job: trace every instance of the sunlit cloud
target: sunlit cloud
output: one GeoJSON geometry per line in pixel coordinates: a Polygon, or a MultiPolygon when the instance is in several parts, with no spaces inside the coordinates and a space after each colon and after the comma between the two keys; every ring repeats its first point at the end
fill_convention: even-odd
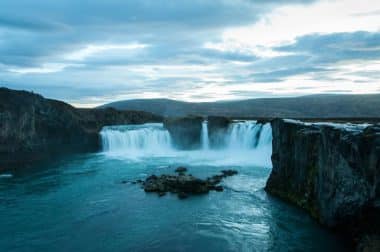
{"type": "Polygon", "coordinates": [[[285,6],[277,8],[272,12],[265,15],[256,23],[251,25],[227,29],[222,36],[222,41],[228,45],[231,45],[231,49],[238,48],[248,48],[260,46],[272,47],[295,42],[296,38],[304,35],[316,33],[327,34],[341,32],[370,31],[373,32],[380,31],[380,23],[378,22],[380,14],[372,15],[352,15],[359,12],[365,13],[375,9],[380,9],[380,1],[366,1],[367,5],[362,2],[354,0],[342,0],[336,1],[322,0],[306,6],[285,6]]]}
{"type": "Polygon", "coordinates": [[[148,46],[149,45],[136,43],[132,43],[130,44],[116,44],[94,45],[88,45],[82,49],[79,50],[74,52],[69,53],[63,57],[65,58],[63,59],[69,60],[73,60],[80,61],[85,59],[90,56],[106,52],[106,51],[119,50],[135,50],[142,49],[148,46]]]}
{"type": "Polygon", "coordinates": [[[52,63],[45,63],[47,64],[43,64],[39,67],[11,68],[8,69],[8,71],[13,73],[20,74],[45,74],[59,72],[66,68],[66,67],[73,66],[75,65],[71,64],[53,63],[52,63]]]}

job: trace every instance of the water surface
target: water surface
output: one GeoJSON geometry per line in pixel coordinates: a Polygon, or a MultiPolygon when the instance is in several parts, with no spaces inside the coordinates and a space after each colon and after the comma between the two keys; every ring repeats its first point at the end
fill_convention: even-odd
{"type": "Polygon", "coordinates": [[[0,251],[149,251],[154,250],[165,251],[336,251],[342,248],[342,240],[321,228],[302,211],[287,205],[268,196],[263,190],[270,168],[250,166],[221,166],[193,165],[181,162],[175,158],[153,158],[141,160],[129,160],[115,159],[106,155],[96,154],[75,157],[42,168],[0,179],[0,251]],[[211,192],[207,195],[180,200],[174,195],[169,194],[161,198],[154,194],[147,194],[136,185],[120,183],[124,180],[132,181],[150,174],[172,173],[176,165],[187,165],[191,174],[204,177],[214,174],[225,168],[233,168],[239,170],[239,175],[224,180],[225,192],[211,192]]]}
{"type": "Polygon", "coordinates": [[[102,132],[105,152],[92,154],[72,156],[66,159],[0,176],[0,251],[189,251],[334,251],[345,250],[344,241],[335,235],[319,226],[304,212],[268,196],[263,189],[271,169],[270,158],[271,129],[250,123],[235,123],[228,134],[226,147],[216,150],[210,149],[207,138],[202,134],[202,149],[194,151],[179,151],[172,148],[170,136],[162,129],[162,125],[128,126],[109,127],[102,132]],[[186,166],[191,174],[204,178],[218,173],[224,169],[235,169],[239,171],[238,176],[229,177],[223,181],[225,192],[211,192],[206,195],[196,196],[180,201],[176,195],[170,194],[160,198],[155,194],[147,194],[138,185],[121,182],[142,179],[151,174],[173,173],[177,166],[186,166]]]}

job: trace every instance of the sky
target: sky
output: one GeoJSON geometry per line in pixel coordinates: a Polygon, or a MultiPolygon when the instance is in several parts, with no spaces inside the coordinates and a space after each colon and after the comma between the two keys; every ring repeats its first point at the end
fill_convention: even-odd
{"type": "Polygon", "coordinates": [[[217,0],[81,0],[0,0],[0,86],[36,92],[50,98],[63,100],[79,107],[91,107],[118,100],[152,98],[167,98],[195,102],[270,97],[280,97],[327,93],[357,94],[380,93],[380,0],[374,0],[217,0]]]}

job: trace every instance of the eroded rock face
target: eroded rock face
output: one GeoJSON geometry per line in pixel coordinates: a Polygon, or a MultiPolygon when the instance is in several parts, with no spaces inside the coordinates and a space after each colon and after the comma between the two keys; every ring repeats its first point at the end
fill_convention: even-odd
{"type": "Polygon", "coordinates": [[[208,125],[208,130],[210,145],[213,148],[217,148],[223,146],[225,146],[225,136],[228,130],[231,120],[225,117],[217,116],[209,116],[207,119],[208,122],[207,127],[208,125]]]}
{"type": "MultiPolygon", "coordinates": [[[[330,227],[362,229],[358,226],[365,227],[367,221],[365,215],[369,212],[376,212],[377,207],[375,203],[379,198],[380,194],[380,127],[375,125],[366,128],[353,126],[345,129],[339,126],[310,124],[277,119],[272,121],[273,137],[273,152],[272,157],[273,169],[266,186],[265,190],[270,193],[292,202],[305,209],[322,223],[330,227]]],[[[380,210],[377,215],[372,218],[379,218],[380,210]]]]}
{"type": "Polygon", "coordinates": [[[102,127],[109,124],[132,123],[142,123],[150,121],[159,121],[161,118],[148,113],[131,111],[124,112],[111,109],[77,109],[63,102],[54,100],[46,99],[39,95],[24,91],[17,91],[4,88],[0,88],[0,169],[10,169],[27,163],[44,159],[57,154],[61,154],[66,152],[95,151],[100,148],[99,135],[98,133],[102,127]]]}
{"type": "Polygon", "coordinates": [[[160,196],[164,196],[168,192],[175,193],[180,199],[186,198],[191,195],[203,194],[207,193],[211,190],[218,191],[218,192],[223,191],[223,186],[218,185],[224,178],[235,175],[239,172],[232,170],[225,170],[221,171],[221,174],[212,176],[212,177],[204,179],[200,179],[193,176],[189,174],[184,173],[188,170],[184,167],[180,167],[176,169],[176,173],[179,169],[180,171],[178,175],[166,175],[166,174],[158,176],[152,175],[148,177],[143,181],[139,180],[134,183],[141,183],[145,192],[155,192],[160,196]]]}
{"type": "Polygon", "coordinates": [[[201,133],[203,118],[194,116],[188,116],[190,117],[174,118],[169,118],[164,121],[164,127],[169,130],[174,146],[179,149],[196,149],[200,148],[201,144],[201,133]]]}

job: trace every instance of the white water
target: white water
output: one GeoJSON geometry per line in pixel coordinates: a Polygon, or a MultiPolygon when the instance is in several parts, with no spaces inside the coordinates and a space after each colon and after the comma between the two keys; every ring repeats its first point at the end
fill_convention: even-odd
{"type": "Polygon", "coordinates": [[[252,149],[268,144],[270,144],[271,140],[271,128],[269,124],[264,125],[262,124],[258,124],[254,121],[245,121],[241,122],[238,122],[231,124],[226,137],[226,143],[228,143],[228,149],[252,149]]]}
{"type": "Polygon", "coordinates": [[[208,150],[209,148],[209,143],[208,128],[207,121],[203,121],[202,123],[201,140],[201,145],[203,150],[208,150]]]}
{"type": "Polygon", "coordinates": [[[214,149],[210,145],[207,125],[207,121],[202,123],[201,140],[201,147],[199,150],[185,151],[176,149],[172,146],[170,134],[164,127],[162,123],[135,125],[108,126],[103,128],[101,132],[104,154],[123,159],[150,158],[155,157],[166,158],[170,158],[177,162],[180,162],[203,165],[240,165],[245,164],[271,167],[271,161],[272,145],[271,147],[272,135],[270,124],[258,124],[254,121],[241,121],[232,123],[224,136],[219,136],[223,138],[223,146],[214,149]]]}
{"type": "Polygon", "coordinates": [[[168,131],[159,123],[150,123],[152,124],[136,125],[106,126],[102,129],[101,133],[103,149],[105,152],[117,154],[126,153],[130,153],[136,155],[151,155],[162,154],[171,149],[171,138],[168,131]]]}

